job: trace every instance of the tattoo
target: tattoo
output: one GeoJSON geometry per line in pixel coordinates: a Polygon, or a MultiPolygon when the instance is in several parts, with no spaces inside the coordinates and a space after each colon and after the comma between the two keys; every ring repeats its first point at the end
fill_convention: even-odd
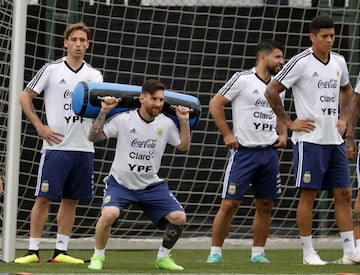
{"type": "Polygon", "coordinates": [[[100,111],[97,117],[93,123],[89,133],[88,139],[93,142],[97,142],[102,140],[104,139],[103,135],[103,128],[105,123],[107,112],[104,111],[100,111]]]}
{"type": "Polygon", "coordinates": [[[274,80],[270,82],[266,91],[266,97],[268,101],[274,112],[280,120],[280,121],[284,121],[283,118],[287,118],[288,117],[282,104],[280,97],[273,97],[271,91],[274,90],[277,92],[278,91],[282,91],[286,88],[279,82],[274,80]]]}
{"type": "Polygon", "coordinates": [[[354,212],[353,217],[353,223],[354,227],[360,227],[360,212],[354,212]]]}
{"type": "Polygon", "coordinates": [[[164,234],[162,245],[164,247],[170,249],[173,247],[179,238],[182,232],[183,226],[184,225],[177,225],[169,223],[168,223],[166,228],[164,234]]]}

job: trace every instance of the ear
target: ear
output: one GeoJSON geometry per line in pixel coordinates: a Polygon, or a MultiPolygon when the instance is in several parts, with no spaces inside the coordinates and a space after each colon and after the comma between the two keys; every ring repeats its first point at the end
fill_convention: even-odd
{"type": "Polygon", "coordinates": [[[259,58],[261,62],[265,62],[266,61],[266,57],[267,55],[263,53],[260,53],[260,54],[259,58]]]}
{"type": "Polygon", "coordinates": [[[139,98],[139,102],[142,104],[144,100],[144,94],[142,93],[140,93],[139,98]]]}
{"type": "Polygon", "coordinates": [[[68,40],[65,38],[63,42],[65,48],[69,47],[68,46],[68,40]]]}
{"type": "Polygon", "coordinates": [[[310,33],[309,36],[311,42],[314,43],[316,36],[314,33],[310,33]]]}

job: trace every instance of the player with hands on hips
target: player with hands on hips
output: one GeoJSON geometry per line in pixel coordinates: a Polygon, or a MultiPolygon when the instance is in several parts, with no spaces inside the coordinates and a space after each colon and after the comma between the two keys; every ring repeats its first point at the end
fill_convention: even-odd
{"type": "MultiPolygon", "coordinates": [[[[226,146],[231,149],[224,179],[221,205],[215,217],[212,227],[212,238],[210,252],[207,259],[207,263],[218,263],[223,261],[222,252],[222,247],[229,231],[233,217],[244,200],[246,192],[251,187],[254,192],[256,209],[253,221],[253,244],[251,250],[250,263],[269,263],[264,251],[271,222],[271,212],[274,202],[281,194],[281,182],[279,168],[278,149],[286,146],[288,136],[286,127],[278,121],[265,98],[264,93],[267,85],[275,74],[281,69],[284,63],[283,52],[283,47],[278,41],[268,40],[259,43],[256,48],[256,66],[248,70],[235,73],[210,101],[209,109],[216,125],[221,133],[226,146]],[[232,108],[233,130],[229,126],[225,117],[224,106],[230,103],[232,108]]],[[[285,89],[281,96],[285,97],[285,89]]]]}
{"type": "Polygon", "coordinates": [[[164,234],[162,244],[159,248],[155,265],[158,269],[175,270],[183,270],[182,266],[176,264],[169,253],[179,238],[186,220],[186,213],[181,205],[170,191],[166,180],[158,178],[157,172],[160,168],[161,160],[168,143],[182,151],[189,150],[190,143],[189,108],[182,106],[176,106],[175,110],[179,123],[179,130],[173,120],[161,113],[164,103],[164,85],[158,81],[150,79],[145,81],[139,98],[140,108],[114,115],[106,120],[107,113],[118,105],[118,100],[114,97],[104,97],[101,103],[101,109],[89,133],[89,140],[96,142],[110,138],[117,138],[115,157],[108,176],[104,179],[105,189],[102,206],[101,215],[96,225],[95,237],[96,241],[94,252],[88,268],[92,270],[101,270],[105,260],[105,249],[111,233],[112,226],[130,204],[137,204],[157,228],[164,229],[164,234]]]}
{"type": "Polygon", "coordinates": [[[37,184],[35,194],[36,198],[31,212],[30,223],[30,234],[28,252],[22,257],[16,258],[14,262],[24,264],[40,262],[40,243],[44,227],[48,219],[49,207],[52,201],[61,201],[57,213],[57,231],[55,249],[52,256],[48,261],[54,263],[63,263],[84,264],[83,260],[68,255],[67,251],[73,226],[75,221],[76,207],[79,200],[90,200],[93,196],[93,162],[94,148],[93,143],[88,140],[87,135],[93,120],[75,115],[71,107],[72,100],[71,96],[74,88],[79,81],[91,81],[102,82],[103,78],[100,72],[84,61],[85,51],[89,48],[90,30],[83,22],[78,22],[67,27],[64,32],[64,46],[67,51],[67,55],[43,66],[22,92],[20,96],[20,104],[25,115],[35,128],[39,136],[43,139],[37,184]],[[41,119],[36,113],[33,100],[43,92],[46,117],[46,125],[41,119]]]}
{"type": "Polygon", "coordinates": [[[295,185],[300,191],[300,196],[297,208],[297,223],[299,230],[303,253],[303,264],[312,265],[324,265],[328,263],[322,260],[312,245],[312,235],[313,209],[318,192],[325,190],[331,191],[334,201],[335,220],[339,230],[343,248],[342,264],[360,264],[360,254],[355,247],[352,219],[351,202],[352,195],[348,162],[343,138],[346,128],[347,120],[350,114],[350,103],[353,94],[346,62],[342,55],[332,52],[332,47],[335,40],[335,30],[333,20],[326,15],[321,15],[312,19],[310,26],[310,35],[311,47],[294,56],[285,64],[283,69],[277,74],[267,87],[265,95],[277,117],[292,131],[292,139],[294,162],[294,173],[295,185]],[[292,120],[287,114],[279,96],[284,88],[291,89],[293,95],[297,120],[292,120]]]}
{"type": "Polygon", "coordinates": [[[354,89],[354,93],[351,102],[351,107],[350,116],[345,138],[345,143],[348,159],[351,161],[356,161],[357,188],[357,193],[354,206],[353,213],[353,218],[354,234],[356,246],[356,250],[360,251],[360,162],[359,164],[360,159],[358,154],[359,152],[358,147],[355,141],[356,134],[356,127],[358,123],[358,119],[360,112],[360,72],[354,89]]]}

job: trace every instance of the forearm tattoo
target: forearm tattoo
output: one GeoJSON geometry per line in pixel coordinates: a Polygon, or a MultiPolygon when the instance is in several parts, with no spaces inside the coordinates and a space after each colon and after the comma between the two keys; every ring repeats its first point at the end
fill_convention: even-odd
{"type": "Polygon", "coordinates": [[[100,111],[97,117],[93,123],[89,133],[89,140],[96,142],[102,140],[103,132],[103,128],[105,123],[107,112],[103,111],[100,111]]]}
{"type": "MultiPolygon", "coordinates": [[[[283,119],[281,118],[286,118],[288,117],[282,104],[280,97],[273,97],[271,92],[267,92],[266,95],[268,101],[274,112],[281,121],[283,119]]],[[[269,84],[269,88],[268,86],[269,91],[274,89],[274,90],[278,91],[279,90],[281,91],[285,89],[285,88],[283,85],[276,81],[271,81],[269,84]]]]}
{"type": "Polygon", "coordinates": [[[354,227],[360,227],[360,212],[354,212],[353,217],[353,223],[354,227]]]}

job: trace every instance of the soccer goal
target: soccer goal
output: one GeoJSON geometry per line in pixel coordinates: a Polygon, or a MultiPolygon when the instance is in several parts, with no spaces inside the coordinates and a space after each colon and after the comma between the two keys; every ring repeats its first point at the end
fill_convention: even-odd
{"type": "MultiPolygon", "coordinates": [[[[57,0],[27,0],[26,49],[24,75],[24,87],[42,65],[65,54],[63,43],[63,30],[67,24],[83,20],[92,30],[92,37],[86,60],[103,72],[105,82],[140,85],[148,78],[156,78],[163,82],[169,90],[187,93],[200,99],[203,112],[199,123],[193,131],[190,151],[184,154],[172,148],[167,149],[159,175],[168,180],[171,189],[187,211],[187,223],[183,232],[183,238],[210,237],[212,221],[218,209],[228,151],[208,111],[209,100],[234,72],[254,67],[255,46],[263,39],[275,39],[285,44],[285,60],[311,45],[308,36],[308,26],[311,19],[322,12],[328,14],[335,20],[337,36],[335,50],[347,58],[352,85],[355,83],[359,68],[359,20],[360,2],[356,0],[341,1],[323,0],[314,1],[306,0],[226,0],[222,1],[208,0],[57,0]]],[[[16,236],[19,240],[29,238],[30,211],[33,205],[41,142],[34,128],[23,116],[21,134],[18,207],[16,236]]],[[[294,238],[298,236],[295,211],[299,199],[293,184],[293,169],[291,145],[289,140],[287,149],[280,150],[282,189],[282,195],[274,207],[270,236],[276,238],[294,238]]],[[[102,181],[109,171],[114,153],[115,142],[111,140],[96,145],[94,199],[89,202],[81,202],[78,209],[72,238],[85,239],[94,237],[96,222],[99,216],[104,185],[102,181]]],[[[1,118],[0,137],[0,162],[4,164],[7,131],[9,82],[13,5],[12,1],[2,0],[0,4],[0,79],[1,83],[0,106],[1,118]]],[[[155,239],[161,237],[162,233],[156,230],[135,205],[127,210],[113,228],[112,237],[126,239],[136,238],[155,239]]],[[[324,192],[319,195],[314,214],[314,236],[319,238],[337,235],[333,212],[328,210],[333,207],[330,194],[324,192]]],[[[251,187],[233,221],[229,239],[250,239],[252,235],[251,223],[255,210],[251,187]]],[[[43,237],[53,238],[56,233],[56,212],[58,204],[53,204],[43,237]]],[[[292,97],[288,94],[285,102],[290,114],[294,114],[292,97]]],[[[355,196],[356,190],[354,164],[350,164],[355,196]]],[[[230,107],[225,110],[231,124],[230,107]]],[[[41,107],[43,103],[41,98],[36,101],[37,107],[41,107]]],[[[191,243],[196,248],[196,242],[191,243]]]]}

